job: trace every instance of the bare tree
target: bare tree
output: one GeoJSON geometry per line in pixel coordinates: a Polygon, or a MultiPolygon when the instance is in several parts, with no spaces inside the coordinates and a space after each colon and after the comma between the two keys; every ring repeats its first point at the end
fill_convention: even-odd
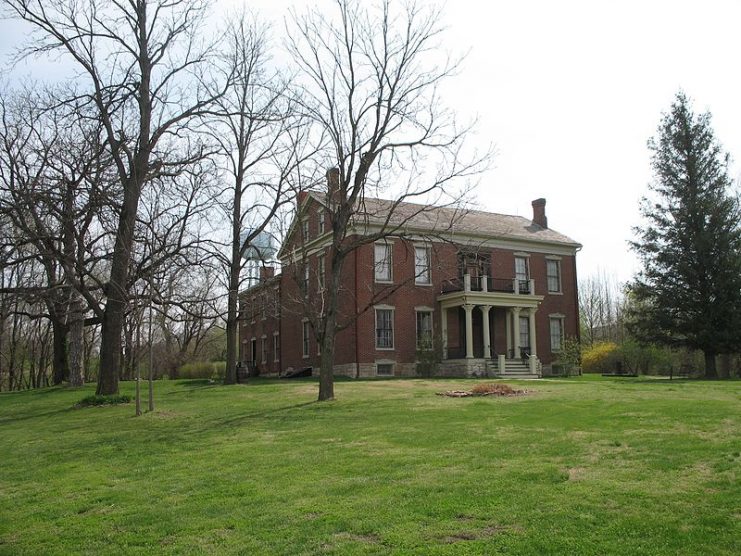
{"type": "Polygon", "coordinates": [[[127,305],[127,290],[137,214],[143,187],[156,176],[177,173],[204,154],[201,146],[186,139],[191,120],[210,108],[219,91],[214,92],[201,87],[212,55],[210,47],[199,35],[204,19],[207,2],[200,0],[132,0],[125,2],[110,2],[106,0],[3,0],[12,14],[32,24],[37,32],[34,39],[23,51],[27,54],[66,53],[80,70],[76,78],[82,89],[77,98],[90,102],[103,127],[107,145],[122,188],[122,200],[117,217],[115,238],[105,290],[106,303],[98,315],[102,322],[100,367],[97,394],[117,394],[123,321],[127,305]]]}
{"type": "MultiPolygon", "coordinates": [[[[363,244],[374,242],[401,229],[404,223],[431,205],[449,206],[460,201],[461,193],[455,186],[457,179],[475,175],[485,167],[489,154],[464,156],[464,137],[469,128],[458,127],[454,114],[443,106],[439,97],[439,86],[456,71],[458,61],[446,57],[442,47],[441,13],[433,7],[384,0],[376,7],[349,0],[337,0],[334,17],[317,9],[293,17],[293,27],[288,30],[290,52],[297,66],[299,98],[303,110],[315,125],[313,137],[321,147],[322,154],[315,162],[323,168],[336,168],[326,195],[331,235],[323,310],[313,329],[321,348],[319,400],[334,399],[333,376],[334,340],[338,325],[338,295],[341,290],[340,278],[346,258],[363,244]],[[368,203],[368,199],[385,195],[394,200],[381,204],[368,203]],[[363,234],[353,235],[354,226],[373,221],[363,234]],[[420,203],[416,209],[401,211],[401,207],[414,200],[420,203]]],[[[301,265],[300,250],[294,245],[296,264],[301,265]]]]}
{"type": "Polygon", "coordinates": [[[238,295],[241,288],[246,254],[254,251],[255,240],[266,232],[269,224],[281,207],[291,200],[289,182],[293,169],[307,156],[301,149],[306,149],[309,143],[303,140],[301,121],[288,95],[286,82],[280,74],[269,69],[269,46],[267,29],[258,22],[254,16],[243,11],[232,15],[225,33],[226,47],[220,61],[221,72],[225,77],[235,76],[225,94],[218,99],[216,112],[204,123],[209,135],[218,146],[218,158],[226,185],[220,196],[220,207],[229,223],[229,236],[226,250],[216,252],[225,271],[228,299],[226,313],[226,361],[225,384],[233,384],[237,381],[236,371],[238,320],[238,295]]]}
{"type": "Polygon", "coordinates": [[[615,277],[601,271],[579,281],[579,300],[580,318],[584,333],[582,339],[586,344],[591,345],[597,341],[608,341],[619,342],[623,340],[623,332],[622,311],[624,303],[624,298],[621,287],[615,277]]]}

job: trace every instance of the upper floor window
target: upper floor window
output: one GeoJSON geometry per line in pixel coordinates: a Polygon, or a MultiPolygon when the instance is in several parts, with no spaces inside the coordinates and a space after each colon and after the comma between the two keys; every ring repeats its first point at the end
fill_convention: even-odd
{"type": "Polygon", "coordinates": [[[322,289],[325,287],[326,278],[325,277],[325,259],[323,255],[324,254],[320,254],[318,260],[317,279],[319,288],[322,289]]]}
{"type": "Polygon", "coordinates": [[[375,282],[392,282],[392,244],[386,243],[378,243],[374,245],[374,256],[375,282]]]}
{"type": "Polygon", "coordinates": [[[415,283],[425,285],[431,283],[430,262],[430,251],[428,247],[422,246],[415,246],[415,283]]]}
{"type": "Polygon", "coordinates": [[[303,265],[303,273],[301,285],[302,290],[305,295],[309,289],[310,271],[308,261],[303,265]]]}
{"type": "Polygon", "coordinates": [[[278,332],[275,332],[273,336],[273,348],[274,362],[278,362],[280,358],[280,336],[278,332]]]}
{"type": "Polygon", "coordinates": [[[306,219],[302,221],[302,237],[303,241],[308,241],[309,237],[309,223],[308,219],[306,219]]]}
{"type": "Polygon", "coordinates": [[[518,280],[529,280],[529,266],[527,257],[519,256],[515,256],[515,278],[518,280]]]}
{"type": "Polygon", "coordinates": [[[318,214],[318,234],[320,235],[325,233],[325,214],[323,210],[321,210],[318,214]]]}
{"type": "Polygon", "coordinates": [[[263,336],[261,340],[261,351],[262,359],[261,359],[263,364],[267,363],[267,355],[268,351],[267,346],[267,337],[263,336]]]}
{"type": "Polygon", "coordinates": [[[376,323],[376,348],[383,349],[393,349],[394,345],[393,322],[393,309],[387,308],[375,309],[376,323]]]}
{"type": "Polygon", "coordinates": [[[561,273],[560,260],[552,259],[547,259],[546,262],[547,286],[549,293],[561,293],[561,273]]]}

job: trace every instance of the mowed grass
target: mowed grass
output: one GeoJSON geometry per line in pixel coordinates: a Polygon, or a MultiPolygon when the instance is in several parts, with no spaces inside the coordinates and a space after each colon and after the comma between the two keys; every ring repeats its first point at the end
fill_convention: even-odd
{"type": "MultiPolygon", "coordinates": [[[[627,554],[741,554],[741,488],[739,483],[741,414],[741,383],[587,378],[507,383],[533,392],[525,397],[456,399],[436,396],[435,391],[472,388],[474,380],[416,380],[346,381],[336,384],[337,402],[316,403],[316,382],[255,380],[248,385],[227,387],[196,381],[157,382],[157,412],[136,418],[133,405],[72,409],[72,405],[93,390],[52,389],[0,395],[0,554],[627,554]]],[[[134,385],[122,384],[122,394],[132,394],[134,385]]]]}

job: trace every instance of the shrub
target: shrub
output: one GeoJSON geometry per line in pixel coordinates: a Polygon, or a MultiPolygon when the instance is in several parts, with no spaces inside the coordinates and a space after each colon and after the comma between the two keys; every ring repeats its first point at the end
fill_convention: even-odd
{"type": "Polygon", "coordinates": [[[125,404],[131,402],[132,397],[128,395],[92,395],[84,398],[75,404],[75,407],[79,408],[84,407],[125,404]]]}
{"type": "Polygon", "coordinates": [[[226,363],[222,361],[218,362],[198,361],[183,364],[178,371],[178,377],[188,379],[207,379],[222,380],[224,376],[225,372],[226,363]]]}
{"type": "Polygon", "coordinates": [[[596,343],[592,346],[585,349],[582,353],[582,370],[586,373],[603,373],[616,371],[620,362],[620,355],[618,345],[612,342],[602,342],[596,343]]]}
{"type": "Polygon", "coordinates": [[[553,375],[568,376],[579,374],[582,356],[581,347],[580,343],[574,338],[567,338],[564,342],[563,348],[552,365],[552,371],[553,375]]]}

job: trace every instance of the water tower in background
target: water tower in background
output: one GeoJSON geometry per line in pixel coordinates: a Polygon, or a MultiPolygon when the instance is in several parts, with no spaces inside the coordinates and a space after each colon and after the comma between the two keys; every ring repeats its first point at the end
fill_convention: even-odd
{"type": "MultiPolygon", "coordinates": [[[[259,232],[250,240],[249,245],[243,254],[246,264],[247,288],[251,287],[259,282],[259,270],[260,266],[274,266],[274,258],[277,252],[276,243],[272,235],[268,232],[264,230],[259,232]]],[[[254,228],[244,228],[240,234],[240,243],[243,244],[255,232],[254,228]]]]}

